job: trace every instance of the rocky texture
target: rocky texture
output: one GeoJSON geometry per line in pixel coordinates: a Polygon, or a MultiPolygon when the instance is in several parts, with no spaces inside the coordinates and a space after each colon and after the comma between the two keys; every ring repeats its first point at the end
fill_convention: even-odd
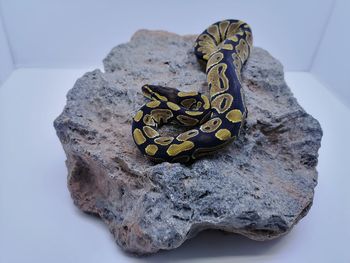
{"type": "MultiPolygon", "coordinates": [[[[118,244],[125,250],[141,254],[155,252],[161,249],[172,249],[179,246],[187,239],[204,229],[219,229],[244,235],[255,240],[266,240],[278,237],[288,232],[310,210],[317,181],[316,167],[322,132],[319,123],[301,108],[285,83],[282,65],[262,48],[255,48],[243,72],[243,77],[249,115],[243,134],[238,140],[216,154],[202,159],[189,166],[165,163],[154,165],[142,156],[132,141],[131,132],[131,117],[145,101],[140,92],[141,85],[148,83],[161,84],[185,90],[197,90],[207,92],[206,78],[193,53],[194,36],[180,36],[165,32],[141,30],[135,33],[130,42],[115,47],[104,60],[105,74],[98,70],[87,73],[78,80],[67,96],[67,104],[63,112],[55,121],[54,125],[67,156],[68,186],[75,204],[83,211],[99,215],[108,226],[118,244]]],[[[162,129],[162,133],[175,133],[179,131],[179,127],[167,126],[162,129]]]]}

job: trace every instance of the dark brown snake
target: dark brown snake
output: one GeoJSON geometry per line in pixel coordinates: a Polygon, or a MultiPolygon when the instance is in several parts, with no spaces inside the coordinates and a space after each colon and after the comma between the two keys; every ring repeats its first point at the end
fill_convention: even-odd
{"type": "Polygon", "coordinates": [[[247,23],[237,20],[225,20],[212,24],[203,33],[199,35],[195,43],[195,54],[200,59],[206,61],[206,70],[209,89],[209,98],[197,92],[185,92],[172,88],[153,85],[144,85],[142,89],[144,96],[152,100],[140,108],[134,116],[132,124],[132,134],[135,142],[140,151],[152,160],[158,162],[164,161],[185,163],[197,159],[202,156],[218,150],[239,136],[242,126],[247,114],[242,86],[241,73],[242,68],[249,56],[252,46],[252,31],[247,23]],[[176,136],[161,136],[156,129],[165,123],[174,123],[184,126],[192,127],[191,129],[176,136]]]}

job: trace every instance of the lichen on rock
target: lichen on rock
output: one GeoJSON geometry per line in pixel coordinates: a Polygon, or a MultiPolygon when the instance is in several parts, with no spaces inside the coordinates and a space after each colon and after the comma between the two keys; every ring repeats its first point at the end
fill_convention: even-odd
{"type": "MultiPolygon", "coordinates": [[[[206,76],[192,51],[195,36],[181,36],[167,32],[140,30],[134,34],[130,42],[114,47],[104,60],[105,73],[98,70],[87,73],[79,79],[68,93],[66,105],[61,115],[55,120],[54,125],[67,157],[68,177],[68,186],[75,204],[83,211],[99,215],[108,226],[118,244],[125,250],[141,254],[153,253],[159,250],[175,248],[204,229],[218,229],[243,235],[255,240],[268,240],[288,233],[301,218],[306,215],[312,204],[317,178],[316,167],[322,132],[319,122],[304,111],[285,83],[282,65],[266,51],[256,47],[243,70],[243,83],[248,111],[248,117],[240,138],[217,153],[203,158],[190,165],[164,163],[154,164],[141,155],[134,143],[131,134],[131,120],[136,111],[146,100],[141,93],[141,85],[148,83],[175,87],[184,91],[195,90],[207,93],[206,76]]],[[[168,124],[161,133],[176,134],[182,129],[168,124]]]]}

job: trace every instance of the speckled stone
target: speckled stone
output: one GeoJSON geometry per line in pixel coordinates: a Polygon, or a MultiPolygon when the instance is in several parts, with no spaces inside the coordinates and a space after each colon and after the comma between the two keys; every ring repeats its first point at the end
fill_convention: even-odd
{"type": "MultiPolygon", "coordinates": [[[[67,96],[67,103],[61,115],[55,120],[54,125],[67,157],[68,177],[68,186],[75,204],[83,211],[99,215],[109,228],[118,244],[127,251],[144,254],[175,248],[204,229],[218,229],[243,235],[255,240],[266,240],[276,238],[289,232],[296,223],[307,214],[312,204],[317,178],[316,167],[322,132],[319,122],[303,110],[285,83],[282,65],[266,51],[255,47],[243,71],[243,78],[249,116],[241,137],[220,152],[200,160],[189,166],[167,163],[153,164],[140,154],[131,137],[131,118],[146,99],[142,96],[140,88],[143,84],[150,83],[176,87],[182,90],[197,90],[207,93],[206,77],[193,52],[194,36],[181,36],[166,32],[141,30],[134,34],[130,42],[115,47],[104,60],[105,74],[99,70],[91,71],[79,78],[67,96]]],[[[174,134],[182,129],[174,126],[165,126],[160,132],[174,134]]]]}

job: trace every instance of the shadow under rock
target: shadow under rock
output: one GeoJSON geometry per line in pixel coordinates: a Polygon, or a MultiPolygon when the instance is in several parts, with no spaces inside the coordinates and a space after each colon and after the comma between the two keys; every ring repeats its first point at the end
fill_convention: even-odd
{"type": "MultiPolygon", "coordinates": [[[[213,229],[206,230],[203,230],[194,237],[186,241],[178,248],[171,250],[162,250],[154,254],[146,255],[142,256],[126,252],[117,245],[117,251],[123,254],[134,262],[147,263],[153,263],[176,262],[198,259],[198,260],[211,259],[217,262],[222,258],[228,257],[237,258],[238,261],[240,257],[248,256],[257,256],[261,257],[266,256],[273,255],[275,250],[284,243],[283,240],[287,237],[285,236],[280,237],[273,240],[263,241],[255,241],[241,235],[213,229]]],[[[108,230],[108,229],[102,219],[97,214],[83,212],[77,208],[77,212],[100,225],[101,228],[108,230]]],[[[110,236],[111,241],[115,242],[111,233],[110,236]]]]}
{"type": "Polygon", "coordinates": [[[260,256],[268,256],[274,253],[273,251],[277,249],[277,245],[284,243],[280,241],[286,237],[281,237],[273,240],[265,241],[255,241],[247,238],[241,235],[229,233],[218,230],[206,230],[201,232],[195,237],[188,240],[178,248],[170,251],[164,250],[152,255],[135,259],[135,262],[155,263],[159,262],[174,262],[184,260],[199,259],[201,260],[214,258],[218,261],[220,257],[229,257],[260,256]]]}

